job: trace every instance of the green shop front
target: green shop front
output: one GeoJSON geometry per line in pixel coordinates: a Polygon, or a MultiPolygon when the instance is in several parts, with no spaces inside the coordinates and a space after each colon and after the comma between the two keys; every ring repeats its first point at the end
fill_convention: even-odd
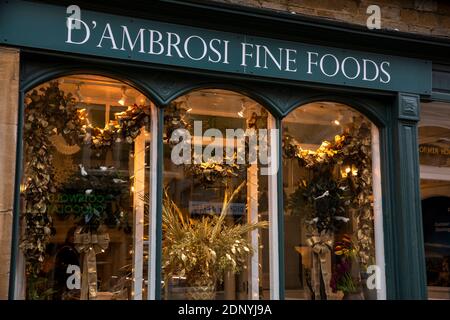
{"type": "MultiPolygon", "coordinates": [[[[199,299],[283,299],[314,300],[427,299],[427,275],[422,212],[419,169],[428,168],[428,185],[434,176],[443,176],[422,161],[422,154],[437,162],[432,137],[421,141],[419,162],[419,123],[421,104],[445,105],[446,93],[433,93],[434,62],[409,53],[395,54],[373,46],[349,45],[347,41],[317,41],[321,36],[314,32],[298,34],[309,24],[271,17],[213,7],[174,3],[134,10],[90,5],[67,6],[29,1],[0,1],[0,40],[2,48],[18,52],[20,65],[18,103],[8,107],[17,109],[16,154],[9,288],[9,299],[106,300],[199,299]],[[270,24],[299,23],[283,34],[280,27],[250,28],[238,18],[239,14],[270,24]],[[227,15],[237,21],[234,27],[224,22],[227,15]]],[[[450,253],[444,248],[437,263],[443,264],[450,253]]],[[[445,291],[449,279],[436,286],[445,291]]],[[[435,166],[447,171],[448,163],[435,166]]],[[[441,73],[445,88],[446,72],[441,73]]]]}

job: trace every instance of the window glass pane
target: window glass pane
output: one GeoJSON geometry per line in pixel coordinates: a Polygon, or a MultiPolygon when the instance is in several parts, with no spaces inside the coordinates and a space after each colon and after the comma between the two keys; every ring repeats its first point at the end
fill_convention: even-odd
{"type": "Polygon", "coordinates": [[[376,266],[375,246],[374,199],[380,203],[380,195],[374,196],[373,188],[372,161],[374,153],[378,153],[377,138],[377,130],[368,119],[349,107],[341,104],[329,102],[318,102],[301,106],[289,114],[283,121],[283,162],[284,224],[285,294],[287,299],[319,299],[323,300],[350,299],[377,299],[377,287],[367,287],[367,277],[376,270],[380,278],[382,270],[376,266]]]}
{"type": "Polygon", "coordinates": [[[419,123],[419,149],[421,177],[421,188],[423,223],[428,292],[429,299],[450,299],[450,274],[449,270],[450,258],[450,104],[434,102],[421,104],[421,119],[419,123]]]}
{"type": "Polygon", "coordinates": [[[262,174],[260,162],[250,164],[246,159],[252,144],[244,134],[246,129],[258,129],[253,137],[264,139],[259,129],[267,129],[269,115],[265,109],[254,101],[234,92],[210,89],[193,92],[176,100],[172,105],[165,109],[164,174],[165,196],[163,206],[163,279],[162,290],[164,299],[269,299],[269,235],[267,227],[268,215],[268,176],[262,174]],[[189,153],[182,163],[177,160],[180,153],[179,133],[178,129],[186,129],[188,134],[185,139],[188,143],[183,154],[189,153]],[[197,155],[202,155],[196,164],[197,155]],[[228,206],[224,199],[230,199],[228,206]]]}
{"type": "Polygon", "coordinates": [[[437,126],[419,126],[419,142],[420,164],[423,165],[429,166],[446,168],[450,168],[450,128],[445,128],[437,126]]]}
{"type": "Polygon", "coordinates": [[[97,76],[78,75],[58,79],[43,85],[29,92],[26,99],[24,129],[24,174],[22,188],[23,239],[21,248],[25,258],[26,282],[21,296],[28,299],[55,299],[59,300],[88,299],[108,300],[145,299],[148,293],[148,211],[144,205],[150,189],[150,121],[141,120],[150,114],[138,110],[150,110],[150,104],[141,93],[115,80],[97,76]],[[130,125],[133,120],[136,126],[130,125]]]}

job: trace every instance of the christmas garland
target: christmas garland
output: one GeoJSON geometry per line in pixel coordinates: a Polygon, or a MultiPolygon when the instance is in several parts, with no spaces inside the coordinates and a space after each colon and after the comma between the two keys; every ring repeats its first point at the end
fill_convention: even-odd
{"type": "Polygon", "coordinates": [[[193,177],[202,185],[206,187],[213,184],[218,181],[222,183],[226,184],[230,179],[238,177],[243,174],[248,165],[244,164],[237,164],[237,155],[235,152],[233,155],[232,161],[224,157],[224,158],[221,162],[209,161],[203,162],[199,164],[193,164],[185,165],[185,172],[189,175],[193,177]]]}
{"type": "Polygon", "coordinates": [[[85,109],[77,109],[76,100],[71,93],[66,94],[59,87],[57,82],[50,82],[48,86],[33,91],[26,96],[25,104],[24,133],[25,179],[23,189],[23,194],[26,205],[24,209],[25,229],[23,238],[20,245],[26,259],[26,273],[35,278],[40,271],[45,256],[46,246],[49,242],[50,237],[55,233],[51,216],[48,211],[51,204],[51,196],[57,192],[57,186],[54,181],[53,151],[55,147],[52,142],[52,136],[61,135],[68,145],[87,144],[99,154],[121,139],[131,144],[140,133],[141,128],[149,122],[150,110],[148,106],[133,105],[118,115],[118,122],[103,129],[93,127],[87,120],[85,109]]]}
{"type": "Polygon", "coordinates": [[[301,167],[311,168],[312,169],[318,166],[333,164],[336,159],[335,156],[341,152],[345,142],[350,137],[346,134],[340,135],[336,135],[333,142],[323,141],[319,148],[315,151],[301,148],[300,144],[291,136],[289,134],[285,134],[283,138],[283,150],[285,158],[293,158],[298,160],[301,167]]]}
{"type": "MultiPolygon", "coordinates": [[[[244,159],[245,164],[239,164],[237,151],[229,158],[225,157],[219,162],[205,158],[201,163],[195,163],[194,158],[195,158],[193,145],[191,142],[191,153],[193,156],[190,164],[183,164],[184,171],[187,175],[192,177],[202,185],[206,187],[214,184],[218,182],[226,184],[230,179],[238,177],[242,175],[248,167],[248,159],[244,159]]],[[[173,132],[178,129],[184,129],[190,132],[191,137],[193,137],[191,120],[187,110],[184,106],[184,102],[174,102],[165,109],[164,124],[165,131],[162,139],[171,146],[175,142],[170,139],[173,132]]],[[[262,127],[262,123],[267,123],[267,113],[263,112],[260,117],[254,112],[247,121],[248,128],[255,129],[262,127]]],[[[248,142],[246,138],[245,145],[245,156],[248,158],[248,142]]],[[[225,147],[222,155],[226,154],[225,147]]]]}
{"type": "Polygon", "coordinates": [[[351,173],[344,178],[345,185],[347,186],[347,194],[352,196],[347,196],[351,202],[351,209],[355,217],[358,230],[356,236],[355,246],[359,256],[360,263],[366,267],[374,262],[373,260],[375,256],[373,238],[374,240],[373,190],[372,185],[372,167],[371,124],[361,121],[355,121],[349,132],[351,138],[347,139],[340,156],[339,162],[340,166],[346,162],[351,164],[351,173]]]}
{"type": "Polygon", "coordinates": [[[163,141],[169,143],[174,143],[171,139],[173,132],[178,129],[185,129],[190,132],[192,128],[189,117],[188,118],[188,113],[187,109],[183,107],[184,102],[176,101],[167,106],[164,111],[164,126],[163,141]]]}
{"type": "MultiPolygon", "coordinates": [[[[141,128],[146,126],[149,122],[150,118],[150,108],[147,106],[137,104],[130,106],[123,112],[116,114],[117,119],[116,123],[113,122],[109,124],[103,129],[84,124],[81,133],[84,143],[90,145],[92,149],[97,150],[99,154],[105,150],[110,149],[115,142],[120,142],[124,139],[128,144],[132,144],[134,140],[141,132],[141,128]]],[[[86,119],[83,114],[81,119],[86,119]]]]}
{"type": "Polygon", "coordinates": [[[33,91],[27,95],[24,122],[24,153],[26,163],[24,167],[26,180],[24,181],[23,194],[25,201],[24,215],[25,221],[25,233],[21,244],[26,260],[26,270],[28,274],[36,276],[39,272],[44,259],[46,247],[50,237],[54,233],[52,217],[46,212],[51,203],[51,195],[57,191],[53,178],[52,152],[53,146],[50,140],[51,135],[62,134],[68,143],[75,144],[80,134],[81,123],[75,104],[75,100],[70,94],[66,95],[58,88],[57,82],[51,82],[48,87],[33,91]]]}

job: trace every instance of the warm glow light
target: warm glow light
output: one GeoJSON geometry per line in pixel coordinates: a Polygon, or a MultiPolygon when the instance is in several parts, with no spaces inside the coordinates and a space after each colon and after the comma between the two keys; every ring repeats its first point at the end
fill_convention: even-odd
{"type": "Polygon", "coordinates": [[[80,88],[83,83],[81,82],[77,84],[77,88],[74,95],[77,99],[79,102],[83,102],[84,98],[82,94],[81,95],[81,91],[80,88]]]}
{"type": "Polygon", "coordinates": [[[353,176],[357,176],[358,172],[358,168],[354,165],[352,165],[352,167],[351,171],[353,176]]]}
{"type": "Polygon", "coordinates": [[[354,176],[357,176],[358,174],[358,169],[354,164],[350,165],[352,166],[348,165],[344,168],[342,168],[340,169],[341,177],[343,178],[347,178],[350,174],[354,176]]]}
{"type": "Polygon", "coordinates": [[[239,117],[243,118],[244,117],[245,107],[245,101],[243,98],[241,101],[241,110],[237,113],[239,117]]]}
{"type": "Polygon", "coordinates": [[[189,108],[185,111],[187,112],[191,112],[192,110],[192,108],[189,108]]]}
{"type": "Polygon", "coordinates": [[[347,178],[348,176],[351,171],[351,167],[349,166],[344,167],[346,168],[342,168],[340,169],[341,177],[343,178],[347,178]]]}
{"type": "Polygon", "coordinates": [[[340,125],[340,121],[336,119],[337,120],[335,120],[332,122],[336,125],[340,125]]]}
{"type": "Polygon", "coordinates": [[[124,85],[122,88],[122,93],[121,97],[118,101],[118,103],[122,106],[124,106],[126,102],[126,98],[127,98],[125,91],[126,93],[126,88],[124,85]]]}

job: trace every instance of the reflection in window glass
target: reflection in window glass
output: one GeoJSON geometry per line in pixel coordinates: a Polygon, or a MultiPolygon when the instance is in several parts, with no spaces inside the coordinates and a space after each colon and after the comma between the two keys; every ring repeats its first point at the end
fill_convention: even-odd
{"type": "Polygon", "coordinates": [[[239,94],[227,91],[210,89],[193,92],[176,100],[172,105],[165,109],[164,130],[164,177],[165,195],[163,205],[163,278],[162,291],[165,299],[269,299],[269,233],[267,228],[268,214],[268,175],[262,175],[259,163],[249,164],[246,158],[249,154],[249,138],[239,135],[247,129],[267,129],[269,115],[259,104],[239,94]],[[189,134],[184,141],[188,141],[186,152],[192,151],[181,164],[174,159],[174,154],[179,155],[180,138],[177,129],[186,129],[189,134]],[[236,136],[228,132],[236,130],[236,136]],[[192,163],[200,156],[198,163],[192,163]],[[226,164],[231,159],[233,164],[226,164]]]}
{"type": "Polygon", "coordinates": [[[421,104],[421,120],[419,124],[419,149],[421,176],[421,188],[423,223],[428,292],[429,299],[450,299],[450,181],[450,104],[434,102],[421,104]]]}
{"type": "Polygon", "coordinates": [[[26,282],[22,294],[23,298],[45,300],[51,299],[62,300],[95,299],[101,300],[146,299],[148,292],[148,218],[144,198],[148,196],[150,188],[150,126],[148,121],[133,120],[143,127],[129,125],[129,118],[138,115],[144,117],[151,113],[139,113],[136,105],[150,107],[145,97],[134,89],[114,80],[98,76],[78,75],[63,78],[44,84],[28,93],[25,106],[24,165],[24,176],[22,185],[23,239],[21,247],[25,257],[26,282]]]}
{"type": "Polygon", "coordinates": [[[305,105],[294,110],[283,121],[283,171],[284,209],[284,228],[285,294],[287,299],[314,299],[318,300],[357,299],[377,299],[377,289],[366,285],[368,276],[374,272],[367,268],[376,264],[375,246],[374,199],[380,198],[379,194],[374,197],[374,185],[378,185],[378,180],[374,183],[372,172],[373,153],[378,152],[377,139],[377,130],[368,119],[345,105],[329,102],[319,102],[305,105]]]}

